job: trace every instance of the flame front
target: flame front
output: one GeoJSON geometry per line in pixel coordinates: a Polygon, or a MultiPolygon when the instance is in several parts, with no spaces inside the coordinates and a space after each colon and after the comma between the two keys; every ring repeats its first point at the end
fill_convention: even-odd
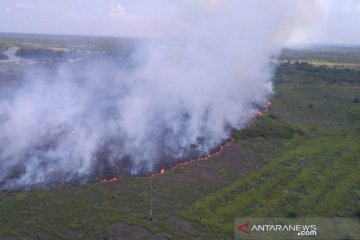
{"type": "MultiPolygon", "coordinates": [[[[198,161],[203,161],[208,160],[217,156],[221,154],[228,147],[234,143],[234,139],[233,138],[229,138],[226,142],[221,145],[218,150],[209,154],[205,156],[200,157],[184,162],[177,163],[177,164],[170,168],[169,169],[161,168],[159,172],[149,174],[149,175],[145,177],[151,177],[165,174],[167,171],[176,169],[177,168],[185,166],[190,165],[198,161]]],[[[260,111],[253,117],[250,119],[255,119],[255,118],[264,116],[264,114],[270,111],[270,109],[272,102],[268,101],[262,110],[263,111],[260,111]]],[[[117,181],[121,178],[119,177],[112,177],[114,178],[106,179],[102,179],[96,182],[99,183],[104,183],[117,181]]],[[[254,127],[251,125],[247,126],[250,127],[254,127]]]]}

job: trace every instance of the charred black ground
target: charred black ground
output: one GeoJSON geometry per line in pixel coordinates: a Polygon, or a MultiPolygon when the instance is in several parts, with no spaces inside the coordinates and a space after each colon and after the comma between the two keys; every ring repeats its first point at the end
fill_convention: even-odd
{"type": "MultiPolygon", "coordinates": [[[[266,217],[294,217],[317,216],[359,217],[360,209],[360,187],[359,168],[360,150],[358,145],[360,133],[360,106],[356,99],[360,98],[360,67],[358,62],[352,60],[354,55],[359,56],[359,48],[337,48],[327,47],[304,50],[286,50],[278,63],[275,79],[275,95],[271,98],[272,104],[271,111],[251,122],[250,127],[242,131],[233,131],[235,143],[226,149],[224,153],[208,161],[200,161],[188,166],[169,171],[153,178],[153,221],[149,221],[148,216],[150,203],[150,178],[123,177],[114,182],[85,184],[78,186],[60,186],[33,192],[22,192],[14,194],[0,193],[0,239],[196,239],[233,239],[233,226],[235,217],[247,216],[266,217]]],[[[7,77],[1,80],[16,84],[12,77],[19,76],[17,72],[2,70],[7,77]]],[[[0,64],[1,69],[6,65],[0,64]]]]}

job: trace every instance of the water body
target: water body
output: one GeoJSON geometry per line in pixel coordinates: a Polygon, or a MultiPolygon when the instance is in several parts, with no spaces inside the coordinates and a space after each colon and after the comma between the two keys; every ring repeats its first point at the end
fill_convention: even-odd
{"type": "Polygon", "coordinates": [[[16,55],[17,50],[18,52],[19,47],[18,47],[12,46],[14,47],[11,47],[7,50],[4,52],[2,53],[8,56],[8,59],[6,60],[1,60],[3,61],[0,60],[2,62],[20,62],[21,60],[21,58],[17,56],[16,55]]]}

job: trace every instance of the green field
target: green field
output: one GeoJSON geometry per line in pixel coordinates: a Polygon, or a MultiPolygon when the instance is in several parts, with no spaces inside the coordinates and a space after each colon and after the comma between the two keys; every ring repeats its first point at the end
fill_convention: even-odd
{"type": "Polygon", "coordinates": [[[353,49],[350,55],[340,49],[336,49],[330,54],[339,62],[329,61],[320,50],[316,56],[316,51],[287,50],[280,60],[284,63],[278,65],[274,79],[275,92],[271,99],[272,103],[271,110],[263,116],[252,121],[251,126],[241,131],[234,131],[235,143],[222,154],[208,161],[201,161],[194,164],[173,170],[153,178],[153,222],[148,219],[150,200],[150,178],[140,178],[124,177],[117,182],[105,183],[92,183],[79,186],[62,186],[30,192],[12,193],[1,193],[0,198],[0,239],[207,239],[233,239],[234,218],[251,216],[262,217],[295,217],[313,216],[360,217],[360,68],[354,58],[360,59],[360,49],[353,49]],[[313,60],[330,64],[311,64],[313,60]],[[344,63],[351,64],[353,60],[354,65],[347,67],[344,63]],[[350,60],[343,57],[350,56],[350,60]]]}

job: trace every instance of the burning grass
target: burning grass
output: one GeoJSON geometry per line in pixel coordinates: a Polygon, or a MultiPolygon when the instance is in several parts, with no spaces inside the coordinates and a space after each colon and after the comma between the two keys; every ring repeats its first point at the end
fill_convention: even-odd
{"type": "Polygon", "coordinates": [[[151,239],[151,237],[181,239],[233,239],[232,225],[235,217],[244,216],[277,216],[281,217],[324,216],[337,216],[358,217],[360,212],[359,169],[360,152],[358,142],[360,142],[359,104],[353,102],[354,98],[360,97],[358,70],[334,69],[330,68],[316,72],[313,67],[302,67],[285,64],[278,68],[275,81],[275,94],[272,99],[271,111],[263,117],[252,122],[253,127],[233,134],[235,142],[221,154],[206,161],[196,161],[189,167],[177,168],[153,179],[154,187],[153,196],[154,218],[152,222],[147,221],[150,202],[150,178],[123,177],[120,181],[114,181],[101,184],[89,184],[73,187],[58,187],[50,189],[12,195],[2,194],[0,199],[0,239],[18,239],[25,236],[30,239],[124,239],[128,238],[151,239]]]}
{"type": "MultiPolygon", "coordinates": [[[[235,142],[234,138],[232,137],[231,137],[222,144],[216,149],[205,156],[201,156],[197,158],[188,160],[183,162],[176,163],[175,165],[168,167],[170,168],[161,167],[158,172],[153,172],[146,176],[144,177],[153,177],[158,176],[164,174],[168,171],[177,169],[178,168],[188,166],[195,163],[199,161],[206,161],[218,156],[223,153],[225,149],[235,142]]],[[[255,115],[252,119],[253,120],[258,119],[262,119],[260,118],[265,116],[264,115],[270,111],[271,104],[270,100],[264,107],[264,108],[255,115]]],[[[106,183],[110,182],[119,181],[121,177],[115,177],[101,179],[95,182],[99,183],[106,183]]],[[[262,132],[262,129],[258,129],[255,125],[250,124],[247,128],[238,133],[242,135],[246,135],[247,133],[246,134],[247,129],[256,129],[257,132],[262,132]]],[[[290,132],[293,132],[295,130],[291,129],[290,128],[290,132]]]]}

